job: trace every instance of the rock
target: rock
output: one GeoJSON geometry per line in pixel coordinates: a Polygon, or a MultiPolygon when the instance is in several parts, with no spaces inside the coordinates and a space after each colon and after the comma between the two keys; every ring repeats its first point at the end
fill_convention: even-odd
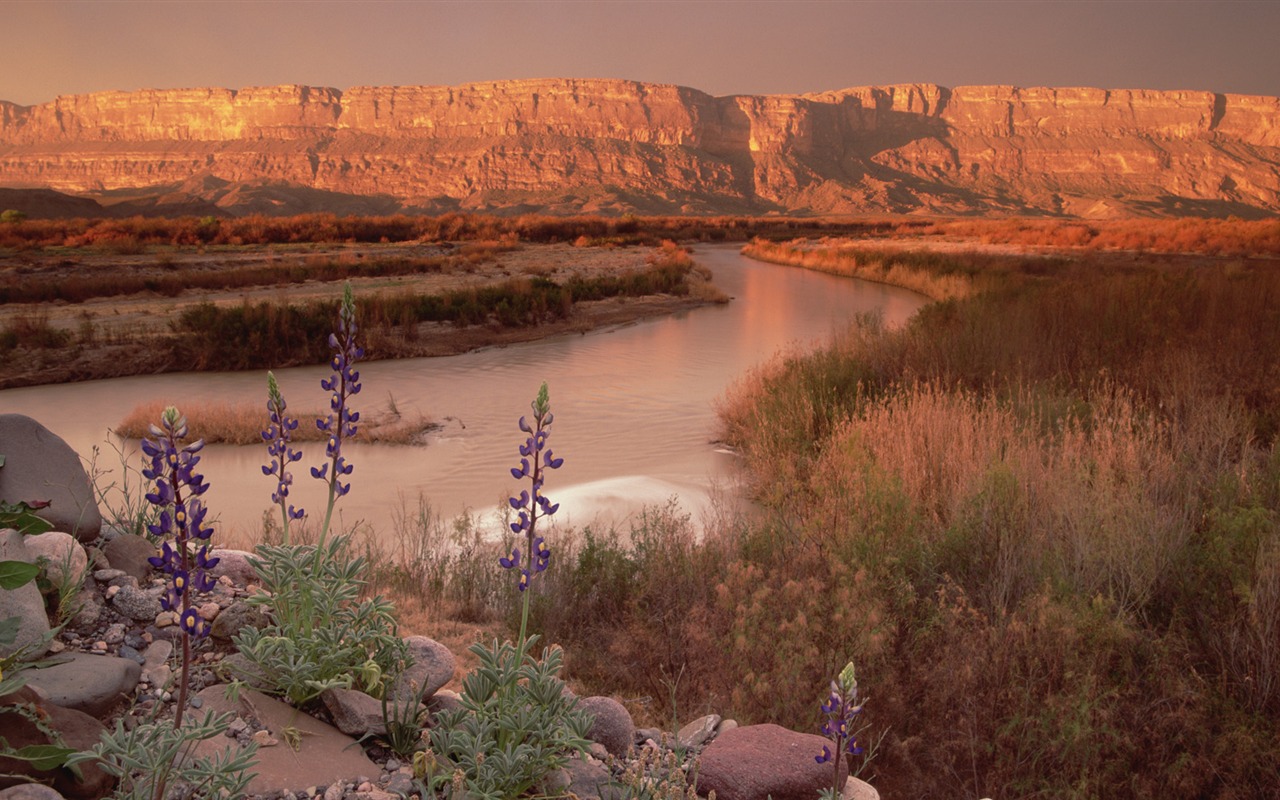
{"type": "Polygon", "coordinates": [[[158,551],[155,545],[145,537],[134,534],[121,534],[102,545],[102,551],[112,569],[119,570],[141,582],[147,579],[154,569],[147,559],[157,555],[158,551]]]}
{"type": "Polygon", "coordinates": [[[440,714],[462,709],[461,696],[456,692],[445,689],[438,689],[425,704],[432,719],[440,714]]]}
{"type": "Polygon", "coordinates": [[[392,213],[412,198],[437,198],[444,209],[550,204],[581,209],[604,191],[617,211],[740,213],[744,210],[837,214],[934,211],[955,214],[1018,208],[1040,213],[1126,215],[1162,198],[1184,198],[1214,207],[1256,209],[1264,216],[1280,212],[1280,177],[1273,166],[1280,135],[1278,98],[1195,91],[914,84],[858,87],[807,94],[715,97],[694,89],[618,80],[540,79],[453,86],[198,88],[66,95],[39,105],[7,107],[0,130],[0,186],[52,186],[64,192],[188,183],[187,196],[248,212],[297,213],[308,207],[300,193],[324,189],[335,213],[392,213]],[[291,147],[272,146],[280,130],[289,130],[291,147]]]}
{"type": "Polygon", "coordinates": [[[37,562],[42,562],[45,576],[55,585],[63,583],[79,584],[88,569],[88,558],[84,547],[73,537],[69,534],[58,531],[50,531],[46,533],[25,537],[25,545],[28,551],[37,562]]]}
{"type": "Polygon", "coordinates": [[[237,586],[247,586],[258,582],[259,578],[256,570],[249,561],[255,556],[249,552],[231,549],[217,549],[213,553],[219,560],[217,564],[207,572],[214,578],[228,577],[237,586]]]}
{"type": "MultiPolygon", "coordinates": [[[[0,644],[0,657],[7,657],[22,650],[28,659],[42,655],[45,649],[39,645],[49,636],[51,631],[42,596],[34,582],[29,582],[12,590],[0,589],[0,620],[15,617],[19,619],[16,640],[8,645],[0,644]]],[[[11,529],[0,530],[0,561],[10,560],[31,563],[35,561],[25,547],[24,538],[18,531],[11,529]]],[[[16,415],[0,415],[1,418],[16,415]]]]}
{"type": "MultiPolygon", "coordinates": [[[[5,713],[3,706],[21,703],[33,706],[46,727],[53,730],[65,746],[80,750],[88,749],[97,743],[106,727],[90,714],[62,707],[42,697],[28,685],[0,699],[0,717],[5,737],[9,744],[16,749],[31,745],[51,744],[49,735],[25,717],[15,713],[5,713]]],[[[53,786],[62,797],[94,800],[107,796],[114,784],[114,779],[90,761],[79,765],[80,777],[67,768],[60,768],[50,771],[36,771],[30,763],[0,756],[0,787],[8,786],[11,781],[2,775],[25,775],[41,780],[52,780],[53,786]]],[[[0,797],[8,796],[5,791],[0,793],[0,797]]]]}
{"type": "Polygon", "coordinates": [[[842,790],[842,796],[843,800],[880,800],[880,796],[877,790],[869,784],[855,777],[849,777],[846,782],[842,790]]]}
{"type": "Polygon", "coordinates": [[[217,614],[211,625],[211,635],[215,638],[226,641],[232,640],[244,627],[251,627],[261,629],[267,627],[270,623],[270,617],[266,610],[261,606],[252,605],[243,600],[237,600],[217,614]]]}
{"type": "Polygon", "coordinates": [[[88,628],[94,625],[101,616],[104,606],[101,596],[97,590],[85,588],[81,590],[77,598],[76,612],[71,621],[71,627],[88,628]]]}
{"type": "Polygon", "coordinates": [[[174,649],[173,643],[166,640],[156,640],[149,645],[143,654],[142,677],[150,682],[154,686],[163,686],[170,676],[170,672],[167,665],[168,660],[174,649]]]}
{"type": "Polygon", "coordinates": [[[63,440],[35,420],[20,414],[0,414],[0,440],[3,444],[4,466],[0,471],[0,500],[14,503],[19,502],[50,501],[50,505],[37,513],[57,530],[71,532],[80,542],[91,542],[99,536],[102,520],[88,476],[76,452],[63,440]]]}
{"type": "MultiPolygon", "coordinates": [[[[249,783],[248,792],[261,795],[302,790],[306,787],[348,781],[364,776],[378,775],[380,771],[351,737],[279,701],[253,690],[242,690],[234,703],[226,697],[223,685],[207,687],[198,693],[208,708],[219,713],[229,713],[257,720],[273,737],[281,742],[278,746],[262,748],[257,753],[256,775],[249,783]],[[287,742],[284,731],[291,728],[299,733],[297,751],[287,742]]],[[[224,737],[201,742],[196,751],[198,755],[211,755],[238,746],[234,741],[224,737]]]]}
{"type": "Polygon", "coordinates": [[[605,746],[609,753],[619,757],[624,756],[632,747],[635,734],[635,726],[630,714],[622,704],[611,698],[600,696],[595,696],[579,700],[578,707],[593,715],[593,719],[588,738],[605,746]]]}
{"type": "Polygon", "coordinates": [[[239,680],[256,689],[270,689],[272,684],[254,662],[240,652],[229,654],[221,663],[227,672],[228,677],[239,680]]]}
{"type": "Polygon", "coordinates": [[[608,770],[602,765],[580,758],[572,758],[566,765],[563,771],[567,773],[569,783],[568,790],[571,796],[575,796],[581,800],[621,800],[629,796],[613,779],[608,770]]]}
{"type": "Polygon", "coordinates": [[[65,800],[64,795],[44,784],[36,784],[24,783],[0,791],[0,800],[65,800]]]}
{"type": "Polygon", "coordinates": [[[386,792],[396,797],[409,797],[413,790],[414,784],[411,776],[400,773],[396,773],[390,777],[385,787],[386,792]]]}
{"type": "Polygon", "coordinates": [[[829,742],[823,737],[813,734],[799,733],[771,724],[740,727],[727,731],[717,738],[701,753],[697,787],[700,795],[715,790],[718,800],[812,800],[822,789],[831,785],[832,771],[830,764],[816,762],[815,758],[829,742]]]}
{"type": "Polygon", "coordinates": [[[698,748],[712,736],[722,719],[720,715],[711,714],[704,716],[684,725],[676,735],[676,743],[678,747],[685,749],[698,748]]]}
{"type": "MultiPolygon", "coordinates": [[[[385,734],[386,730],[380,701],[360,691],[340,688],[328,689],[321,695],[321,699],[333,717],[335,726],[346,735],[361,736],[367,733],[385,734]]],[[[394,713],[389,705],[387,713],[394,713]]]]}
{"type": "Polygon", "coordinates": [[[136,621],[152,623],[162,609],[159,598],[160,591],[143,590],[132,586],[121,586],[118,591],[111,599],[112,605],[123,615],[136,621]]]}
{"type": "Polygon", "coordinates": [[[66,661],[44,668],[27,670],[24,674],[29,685],[37,687],[53,704],[101,717],[130,696],[139,681],[141,668],[137,662],[124,658],[77,653],[73,653],[66,661]]]}
{"type": "Polygon", "coordinates": [[[456,667],[456,658],[446,647],[427,637],[421,636],[409,636],[405,640],[413,660],[412,666],[396,678],[391,688],[390,697],[402,701],[412,698],[425,701],[450,680],[456,667]]]}

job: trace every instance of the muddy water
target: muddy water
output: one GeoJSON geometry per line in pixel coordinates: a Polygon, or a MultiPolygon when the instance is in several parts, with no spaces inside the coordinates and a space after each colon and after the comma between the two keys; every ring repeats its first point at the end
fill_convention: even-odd
{"type": "MultiPolygon", "coordinates": [[[[751,261],[729,246],[698,247],[694,257],[712,270],[715,283],[734,298],[728,305],[701,308],[629,326],[446,357],[365,363],[361,368],[363,391],[355,399],[356,408],[383,408],[391,397],[402,414],[421,413],[446,424],[421,446],[349,445],[353,491],[338,504],[345,524],[363,520],[386,531],[396,508],[416,506],[420,495],[447,518],[466,512],[489,516],[516,486],[508,470],[523,439],[515,424],[544,380],[548,382],[556,418],[550,445],[565,466],[549,476],[545,494],[562,503],[561,521],[581,525],[596,521],[621,522],[644,506],[674,499],[696,517],[716,491],[732,486],[733,456],[716,445],[714,404],[734,380],[781,349],[813,346],[863,313],[880,313],[889,325],[901,324],[925,302],[920,296],[901,289],[751,261]]],[[[97,444],[103,465],[121,473],[107,433],[137,404],[156,399],[179,405],[190,401],[265,402],[265,373],[190,373],[130,378],[0,391],[0,413],[17,412],[35,417],[86,456],[97,444]]],[[[212,487],[205,498],[227,532],[245,534],[259,527],[273,481],[261,473],[264,447],[207,446],[202,467],[212,487]]],[[[322,408],[326,400],[318,385],[325,367],[283,369],[276,374],[292,410],[322,408]]],[[[315,512],[322,512],[322,484],[309,477],[306,465],[320,463],[323,446],[304,446],[305,458],[295,466],[294,500],[315,512]]]]}

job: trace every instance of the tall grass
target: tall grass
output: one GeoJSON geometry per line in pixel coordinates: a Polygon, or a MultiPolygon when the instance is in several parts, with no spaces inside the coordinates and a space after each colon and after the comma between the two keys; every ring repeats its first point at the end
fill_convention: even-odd
{"type": "Polygon", "coordinates": [[[722,437],[739,449],[757,505],[749,516],[724,519],[702,535],[660,536],[671,523],[646,519],[630,537],[593,536],[546,584],[544,626],[566,642],[574,671],[664,707],[664,680],[680,675],[678,704],[709,703],[739,719],[813,727],[824,679],[852,657],[874,699],[864,716],[885,739],[871,779],[886,796],[1264,797],[1275,791],[1280,768],[1280,447],[1277,442],[1280,277],[1264,267],[1237,264],[1104,269],[1086,259],[1047,277],[1013,277],[978,294],[933,304],[902,330],[854,329],[811,355],[784,355],[744,378],[721,404],[722,437]]]}

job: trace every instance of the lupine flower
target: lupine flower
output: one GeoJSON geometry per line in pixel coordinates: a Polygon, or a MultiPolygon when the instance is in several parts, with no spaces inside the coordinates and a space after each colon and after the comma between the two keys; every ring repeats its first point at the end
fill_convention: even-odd
{"type": "Polygon", "coordinates": [[[360,391],[359,374],[353,366],[365,353],[354,341],[357,328],[353,295],[350,284],[346,284],[341,305],[337,332],[330,334],[329,343],[334,353],[331,360],[332,376],[321,381],[322,388],[329,392],[331,412],[326,419],[317,419],[317,427],[328,435],[326,450],[327,463],[310,469],[312,476],[329,484],[329,500],[321,536],[327,531],[336,499],[349,493],[350,483],[341,483],[341,477],[352,474],[353,466],[347,463],[342,454],[342,443],[356,434],[360,414],[348,409],[348,399],[360,391]]]}
{"type": "MultiPolygon", "coordinates": [[[[537,536],[537,524],[540,519],[553,515],[559,507],[542,494],[545,469],[559,469],[564,459],[554,457],[546,445],[550,433],[549,429],[554,419],[550,409],[547,385],[543,383],[536,398],[531,405],[533,412],[532,426],[523,415],[518,422],[519,429],[527,435],[526,441],[519,447],[520,461],[519,466],[511,469],[512,476],[518,480],[529,479],[530,487],[521,491],[519,496],[509,498],[509,506],[518,513],[516,520],[509,525],[513,533],[524,536],[525,549],[523,556],[520,547],[513,548],[509,555],[498,560],[503,569],[519,569],[518,588],[523,593],[528,589],[533,577],[547,568],[552,553],[543,536],[537,536]]],[[[529,598],[526,594],[522,615],[521,638],[523,643],[527,625],[529,598]]]]}
{"type": "Polygon", "coordinates": [[[178,612],[182,629],[186,634],[199,637],[208,634],[209,625],[190,607],[190,590],[204,592],[212,589],[213,581],[206,571],[218,563],[218,558],[209,556],[208,540],[214,531],[203,524],[208,511],[199,497],[209,488],[202,476],[194,471],[201,457],[197,454],[204,446],[203,440],[181,445],[188,433],[186,422],[174,407],[168,407],[162,415],[161,426],[150,426],[151,438],[142,440],[141,448],[151,463],[142,472],[143,477],[156,482],[154,490],[146,495],[146,500],[161,509],[157,522],[149,526],[150,534],[163,540],[161,555],[149,558],[150,563],[170,576],[170,586],[160,602],[165,610],[178,612]],[[191,544],[203,541],[192,554],[191,544]]]}
{"type": "Polygon", "coordinates": [[[191,591],[206,592],[213,588],[214,582],[207,572],[220,561],[209,555],[212,528],[204,525],[207,510],[200,498],[209,486],[195,469],[200,459],[199,452],[204,446],[203,440],[182,444],[188,433],[186,421],[174,407],[167,407],[161,416],[161,426],[150,426],[151,438],[143,438],[140,448],[151,463],[142,469],[143,478],[155,482],[154,490],[146,495],[146,500],[160,509],[156,523],[148,526],[151,534],[162,539],[161,555],[148,558],[150,563],[170,577],[169,587],[161,599],[162,608],[178,613],[182,647],[182,672],[174,724],[175,729],[181,728],[189,685],[192,637],[203,637],[209,633],[209,624],[191,604],[191,591]]]}
{"type": "Polygon", "coordinates": [[[864,750],[858,745],[853,723],[864,707],[858,701],[858,693],[856,675],[853,663],[849,662],[841,672],[837,679],[831,682],[829,695],[820,708],[825,719],[820,730],[832,741],[834,749],[824,744],[821,753],[814,757],[818,764],[833,762],[833,783],[832,796],[838,796],[840,766],[846,755],[860,755],[864,750]]]}
{"type": "Polygon", "coordinates": [[[262,467],[263,474],[276,477],[277,485],[271,496],[272,502],[281,508],[283,531],[289,541],[289,521],[300,520],[305,514],[304,510],[296,508],[287,501],[293,478],[292,473],[288,471],[288,465],[301,459],[303,453],[290,447],[292,432],[297,429],[299,422],[286,414],[286,404],[273,374],[268,372],[268,408],[270,424],[267,430],[260,433],[266,443],[271,463],[262,467]]]}

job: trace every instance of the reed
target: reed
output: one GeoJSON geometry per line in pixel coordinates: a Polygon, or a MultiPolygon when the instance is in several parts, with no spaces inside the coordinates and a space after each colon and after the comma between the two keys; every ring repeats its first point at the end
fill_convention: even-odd
{"type": "MultiPolygon", "coordinates": [[[[181,404],[193,437],[211,444],[261,445],[266,411],[257,404],[190,400],[181,404]]],[[[386,407],[362,414],[361,425],[354,438],[358,442],[397,445],[419,444],[429,432],[438,428],[439,424],[420,414],[410,417],[404,416],[396,408],[393,400],[386,407]]],[[[149,436],[149,427],[158,416],[156,411],[173,402],[148,401],[135,407],[114,429],[117,434],[128,439],[139,439],[149,436]]],[[[295,441],[325,441],[328,435],[311,424],[303,424],[294,433],[295,441]]],[[[322,419],[326,415],[317,411],[296,415],[301,419],[322,419]]]]}

